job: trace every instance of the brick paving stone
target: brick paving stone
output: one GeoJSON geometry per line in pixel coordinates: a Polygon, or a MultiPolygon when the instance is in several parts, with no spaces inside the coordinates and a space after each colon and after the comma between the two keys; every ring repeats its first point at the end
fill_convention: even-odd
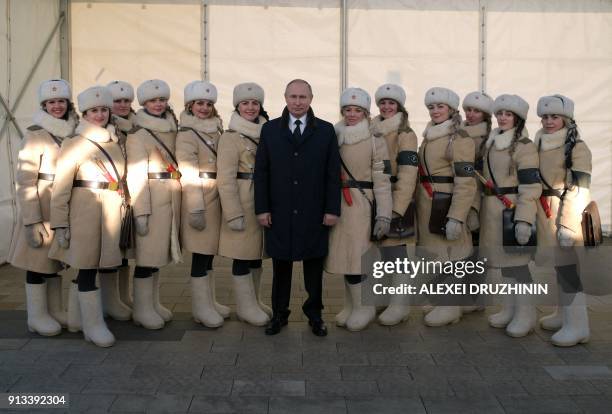
{"type": "MultiPolygon", "coordinates": [[[[246,366],[288,366],[299,367],[302,363],[302,353],[297,351],[290,352],[279,353],[267,352],[243,352],[238,354],[238,360],[237,365],[245,367],[246,366]]],[[[214,356],[216,354],[210,354],[214,356]]]]}
{"type": "Polygon", "coordinates": [[[505,367],[504,369],[500,369],[497,367],[474,367],[482,377],[484,379],[532,379],[537,380],[542,379],[548,379],[551,377],[542,366],[532,365],[534,366],[527,366],[505,367]]]}
{"type": "Polygon", "coordinates": [[[66,379],[56,376],[23,375],[22,375],[19,380],[10,387],[10,392],[30,393],[35,392],[72,393],[80,393],[85,387],[88,381],[66,379]]]}
{"type": "Polygon", "coordinates": [[[139,364],[135,366],[130,377],[135,378],[169,378],[175,376],[179,376],[199,379],[205,366],[195,363],[190,364],[171,365],[144,364],[139,364]]]}
{"type": "Polygon", "coordinates": [[[504,413],[504,410],[496,398],[491,396],[487,398],[471,398],[449,397],[423,397],[423,402],[428,414],[451,414],[468,413],[472,414],[477,413],[489,414],[496,413],[504,413]]]}
{"type": "Polygon", "coordinates": [[[547,413],[570,414],[584,412],[571,398],[562,396],[554,397],[540,397],[530,396],[526,397],[520,396],[499,396],[498,400],[507,414],[522,414],[527,413],[534,414],[539,413],[543,414],[547,413]]]}
{"type": "Polygon", "coordinates": [[[306,397],[311,398],[342,397],[367,397],[380,395],[376,381],[346,381],[306,381],[306,397]]]}
{"type": "Polygon", "coordinates": [[[367,352],[379,352],[398,353],[401,351],[399,342],[393,343],[388,340],[386,341],[379,341],[373,342],[365,340],[362,342],[337,342],[337,349],[339,353],[367,352]]]}
{"type": "Polygon", "coordinates": [[[321,365],[319,366],[310,366],[294,368],[278,366],[273,368],[271,373],[272,379],[279,380],[292,380],[321,381],[341,380],[340,367],[338,366],[325,366],[321,365]]]}
{"type": "Polygon", "coordinates": [[[326,366],[361,365],[369,365],[369,362],[367,353],[358,352],[352,353],[341,353],[324,351],[311,350],[303,352],[303,367],[322,365],[326,366]]]}
{"type": "Polygon", "coordinates": [[[269,396],[296,396],[301,397],[305,396],[306,391],[305,386],[305,381],[301,380],[266,380],[256,381],[234,380],[232,391],[232,396],[240,397],[251,396],[269,396]]]}
{"type": "Polygon", "coordinates": [[[400,345],[401,352],[412,353],[442,353],[446,352],[451,353],[461,353],[464,351],[458,341],[448,340],[432,341],[434,340],[422,341],[415,340],[408,342],[401,342],[400,345]]]}
{"type": "Polygon", "coordinates": [[[191,394],[182,395],[178,394],[166,395],[168,394],[159,394],[155,395],[119,395],[111,407],[111,412],[135,412],[158,413],[187,413],[193,398],[191,394]]]}
{"type": "Polygon", "coordinates": [[[20,377],[19,375],[15,375],[7,374],[8,375],[4,375],[0,376],[0,392],[6,392],[18,381],[20,377]]]}
{"type": "Polygon", "coordinates": [[[111,394],[78,394],[74,393],[69,396],[69,413],[86,413],[107,412],[117,397],[117,395],[111,394]]]}
{"type": "Polygon", "coordinates": [[[95,377],[107,377],[116,378],[121,377],[126,378],[130,377],[136,365],[134,364],[107,364],[97,365],[85,364],[71,363],[61,375],[61,378],[68,380],[79,380],[83,381],[95,377]]]}
{"type": "Polygon", "coordinates": [[[202,379],[187,378],[185,377],[175,376],[164,380],[163,378],[158,388],[158,393],[169,394],[186,394],[188,393],[196,395],[215,396],[229,396],[232,389],[232,381],[228,380],[210,379],[206,378],[202,379]]]}
{"type": "Polygon", "coordinates": [[[343,380],[375,380],[388,378],[389,379],[412,380],[409,369],[404,366],[345,366],[340,367],[343,380]]]}
{"type": "Polygon", "coordinates": [[[231,380],[235,379],[248,380],[268,380],[273,379],[271,374],[272,368],[264,366],[250,366],[245,367],[231,366],[205,366],[201,376],[202,379],[208,379],[212,380],[216,379],[221,380],[231,380]]]}
{"type": "Polygon", "coordinates": [[[195,396],[192,401],[189,411],[195,413],[218,414],[268,414],[269,397],[215,397],[195,396]]]}
{"type": "Polygon", "coordinates": [[[398,353],[376,352],[368,352],[368,358],[371,365],[390,366],[406,366],[410,367],[425,366],[431,366],[435,365],[433,360],[430,354],[418,353],[398,353]]]}
{"type": "Polygon", "coordinates": [[[161,379],[153,379],[149,378],[145,379],[129,378],[100,378],[95,377],[94,376],[81,393],[93,393],[98,394],[102,393],[119,394],[143,394],[154,395],[160,383],[161,379]]]}
{"type": "Polygon", "coordinates": [[[603,395],[612,396],[612,380],[590,380],[591,384],[603,395]]]}
{"type": "Polygon", "coordinates": [[[480,380],[482,377],[476,368],[471,366],[465,366],[453,367],[452,371],[446,367],[433,366],[435,367],[410,367],[409,371],[412,377],[417,380],[432,380],[444,381],[453,379],[470,381],[471,380],[480,380]]]}
{"type": "Polygon", "coordinates": [[[578,366],[575,365],[571,366],[544,366],[544,368],[550,375],[553,379],[560,380],[570,380],[574,379],[579,380],[602,379],[612,379],[612,371],[607,366],[599,365],[592,365],[588,366],[582,365],[578,366]]]}
{"type": "Polygon", "coordinates": [[[612,404],[612,396],[573,396],[572,400],[583,412],[591,414],[609,414],[611,410],[612,404]]]}
{"type": "Polygon", "coordinates": [[[416,414],[425,414],[426,411],[420,398],[398,398],[377,397],[373,398],[364,398],[354,399],[352,398],[346,399],[346,405],[348,410],[348,414],[369,414],[373,413],[380,414],[403,414],[407,413],[416,414]]]}
{"type": "Polygon", "coordinates": [[[43,377],[48,376],[60,376],[68,366],[69,362],[58,361],[53,362],[44,362],[39,363],[35,362],[32,363],[6,362],[0,366],[0,377],[7,375],[30,375],[43,377]]]}
{"type": "Polygon", "coordinates": [[[88,364],[98,365],[106,359],[108,355],[108,351],[95,347],[98,349],[88,348],[80,350],[66,350],[68,351],[56,350],[42,353],[36,362],[50,362],[59,361],[71,363],[88,364]]]}
{"type": "MultiPolygon", "coordinates": [[[[83,340],[82,337],[73,339],[68,339],[57,337],[42,338],[37,336],[38,337],[33,338],[20,349],[27,351],[27,350],[34,351],[43,351],[47,352],[54,351],[80,351],[86,349],[93,349],[92,345],[83,340]]],[[[61,336],[65,336],[63,332],[61,336]]]]}
{"type": "Polygon", "coordinates": [[[578,395],[589,395],[600,394],[600,391],[589,381],[568,380],[564,381],[557,381],[550,379],[539,378],[537,379],[524,379],[520,380],[521,384],[530,395],[543,396],[557,395],[561,396],[578,395]]]}
{"type": "Polygon", "coordinates": [[[10,350],[0,350],[0,365],[4,363],[34,363],[43,353],[42,351],[10,350]]]}
{"type": "Polygon", "coordinates": [[[518,395],[527,396],[528,394],[519,381],[515,380],[468,380],[461,378],[448,380],[456,396],[463,398],[483,398],[488,396],[511,395],[518,395]]]}
{"type": "Polygon", "coordinates": [[[437,380],[423,379],[407,381],[409,380],[402,380],[382,379],[377,381],[381,395],[389,396],[408,397],[426,397],[424,396],[438,397],[453,396],[454,392],[449,383],[445,380],[437,380]]]}
{"type": "Polygon", "coordinates": [[[347,407],[344,399],[340,398],[320,398],[314,399],[294,397],[271,397],[269,403],[269,414],[309,414],[314,413],[337,414],[343,414],[347,413],[347,407]]]}
{"type": "Polygon", "coordinates": [[[29,339],[22,339],[6,338],[4,339],[0,339],[0,350],[14,350],[22,348],[23,346],[29,342],[29,339]]]}

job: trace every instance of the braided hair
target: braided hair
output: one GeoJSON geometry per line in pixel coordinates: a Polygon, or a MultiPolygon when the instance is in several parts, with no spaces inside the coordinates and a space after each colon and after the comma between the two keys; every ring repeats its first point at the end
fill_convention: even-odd
{"type": "Polygon", "coordinates": [[[483,120],[486,124],[486,133],[485,137],[480,144],[478,149],[477,150],[477,154],[476,159],[484,157],[484,153],[488,136],[489,136],[492,129],[492,119],[491,115],[485,112],[484,113],[484,118],[483,120]]]}
{"type": "Polygon", "coordinates": [[[571,171],[572,165],[572,156],[571,158],[572,151],[576,144],[579,137],[579,134],[575,120],[571,118],[564,118],[565,125],[567,129],[567,132],[565,142],[565,164],[567,169],[571,171]]]}
{"type": "Polygon", "coordinates": [[[447,147],[445,156],[447,160],[452,162],[453,158],[452,152],[452,146],[453,142],[457,135],[461,127],[462,121],[461,113],[457,110],[450,108],[449,118],[452,122],[452,129],[449,141],[447,147]]]}
{"type": "Polygon", "coordinates": [[[516,120],[515,130],[510,147],[509,155],[510,155],[509,175],[515,175],[516,163],[514,159],[514,154],[518,145],[519,140],[522,135],[525,125],[525,120],[520,117],[515,113],[513,111],[513,114],[516,120]]]}

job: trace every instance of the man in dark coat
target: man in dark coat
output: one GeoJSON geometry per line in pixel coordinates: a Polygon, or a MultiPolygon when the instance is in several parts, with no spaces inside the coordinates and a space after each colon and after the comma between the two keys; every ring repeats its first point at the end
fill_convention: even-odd
{"type": "Polygon", "coordinates": [[[322,279],[324,259],[328,252],[328,229],[337,222],[340,212],[340,158],[336,136],[332,124],[315,117],[310,105],[313,97],[310,85],[305,80],[295,79],[287,85],[285,93],[286,106],[281,117],[270,121],[263,126],[257,151],[254,175],[255,195],[255,210],[260,224],[265,227],[265,244],[267,253],[273,260],[273,275],[272,298],[273,317],[266,329],[267,336],[277,334],[288,321],[293,261],[303,261],[304,282],[308,297],[302,308],[307,317],[315,335],[326,336],[327,330],[321,317],[322,304],[322,279]]]}

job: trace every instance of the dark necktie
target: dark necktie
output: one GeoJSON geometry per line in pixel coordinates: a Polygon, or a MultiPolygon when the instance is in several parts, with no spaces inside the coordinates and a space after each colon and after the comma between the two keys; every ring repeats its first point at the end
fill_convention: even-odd
{"type": "Polygon", "coordinates": [[[298,142],[300,141],[302,136],[300,126],[302,122],[299,120],[297,120],[294,122],[295,126],[293,133],[293,137],[296,142],[298,142]]]}

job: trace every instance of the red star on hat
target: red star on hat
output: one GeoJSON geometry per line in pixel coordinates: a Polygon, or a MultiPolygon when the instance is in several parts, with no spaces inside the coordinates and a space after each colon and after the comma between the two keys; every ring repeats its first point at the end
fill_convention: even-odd
{"type": "Polygon", "coordinates": [[[357,99],[356,98],[356,95],[352,95],[351,98],[353,100],[357,99]]]}
{"type": "Polygon", "coordinates": [[[57,87],[55,86],[53,86],[52,89],[53,92],[57,91],[57,87]]]}

